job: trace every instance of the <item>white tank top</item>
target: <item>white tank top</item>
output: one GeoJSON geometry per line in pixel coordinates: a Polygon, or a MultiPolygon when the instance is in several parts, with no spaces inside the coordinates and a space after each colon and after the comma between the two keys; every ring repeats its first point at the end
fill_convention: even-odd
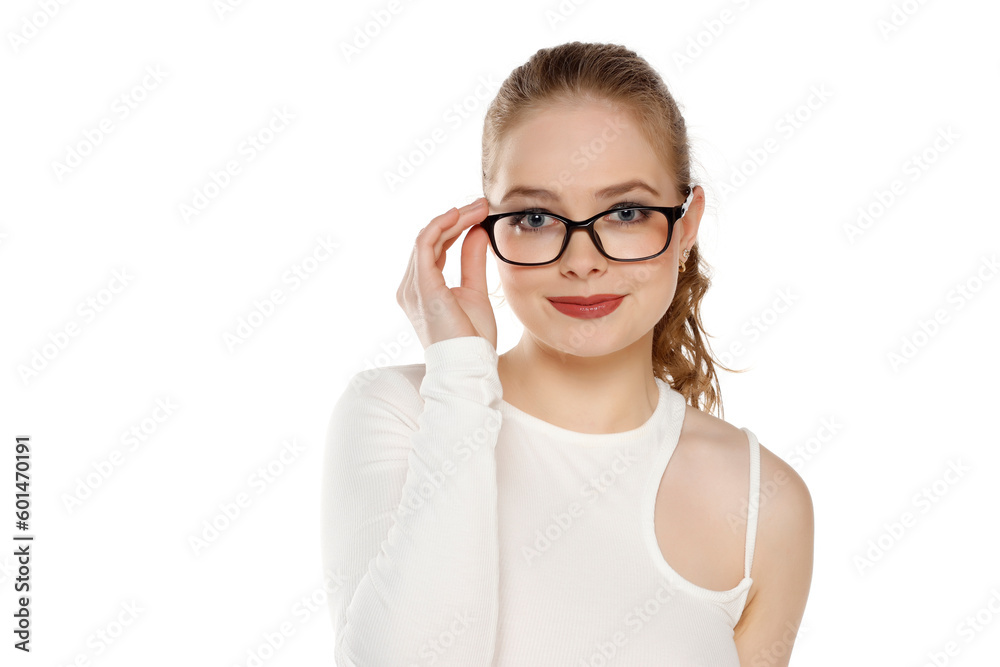
{"type": "Polygon", "coordinates": [[[732,631],[743,611],[749,588],[759,500],[760,456],[757,438],[746,427],[750,459],[744,578],[728,591],[707,590],[679,576],[662,557],[654,531],[654,503],[661,478],[677,444],[685,412],[685,397],[658,379],[659,401],[651,418],[634,430],[610,434],[578,433],[540,420],[503,401],[494,348],[482,337],[464,337],[439,342],[425,349],[425,363],[384,368],[356,374],[335,407],[328,432],[323,488],[324,568],[342,584],[330,596],[338,665],[442,665],[524,667],[673,664],[740,667],[732,631]]]}

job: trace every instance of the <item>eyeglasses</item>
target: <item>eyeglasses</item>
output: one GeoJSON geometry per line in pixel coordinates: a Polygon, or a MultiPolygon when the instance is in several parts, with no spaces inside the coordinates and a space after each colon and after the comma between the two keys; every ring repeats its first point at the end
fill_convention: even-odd
{"type": "Polygon", "coordinates": [[[607,259],[622,262],[634,262],[652,259],[662,254],[669,247],[675,222],[685,214],[694,196],[691,188],[683,205],[671,207],[642,206],[612,208],[583,221],[574,221],[556,214],[535,210],[488,215],[479,225],[485,228],[496,256],[506,263],[522,266],[535,266],[549,264],[558,260],[568,246],[571,232],[577,228],[585,228],[600,253],[607,259]]]}

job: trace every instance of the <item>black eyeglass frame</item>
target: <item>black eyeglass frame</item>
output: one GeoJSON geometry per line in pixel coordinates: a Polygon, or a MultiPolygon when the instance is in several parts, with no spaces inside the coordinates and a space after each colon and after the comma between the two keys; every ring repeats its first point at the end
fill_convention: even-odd
{"type": "Polygon", "coordinates": [[[647,206],[629,206],[610,209],[583,221],[574,221],[554,213],[535,211],[521,211],[488,215],[479,225],[487,231],[491,245],[497,257],[506,263],[521,266],[538,266],[547,265],[558,261],[568,246],[572,231],[577,228],[585,228],[598,251],[606,258],[612,261],[625,262],[647,261],[663,254],[670,245],[675,223],[685,215],[693,196],[693,189],[690,189],[686,200],[682,205],[671,207],[647,206]],[[650,256],[633,259],[620,259],[610,256],[603,247],[594,227],[595,222],[603,216],[624,210],[648,210],[660,212],[665,215],[668,221],[668,235],[664,247],[658,252],[650,256]],[[555,258],[546,262],[526,263],[509,260],[500,253],[494,235],[494,226],[499,219],[513,215],[545,215],[561,221],[564,225],[565,232],[563,244],[555,258]]]}

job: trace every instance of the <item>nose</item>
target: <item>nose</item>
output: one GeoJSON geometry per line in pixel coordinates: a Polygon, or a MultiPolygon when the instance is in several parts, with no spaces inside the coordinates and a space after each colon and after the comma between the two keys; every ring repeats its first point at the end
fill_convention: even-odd
{"type": "Polygon", "coordinates": [[[586,275],[595,270],[606,270],[608,261],[600,252],[591,238],[587,230],[581,227],[571,230],[568,244],[560,260],[560,264],[563,268],[581,276],[586,275]]]}

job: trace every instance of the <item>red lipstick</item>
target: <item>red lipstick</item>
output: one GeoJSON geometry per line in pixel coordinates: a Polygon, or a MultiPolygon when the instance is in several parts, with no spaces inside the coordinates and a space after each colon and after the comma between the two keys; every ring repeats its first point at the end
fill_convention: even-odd
{"type": "Polygon", "coordinates": [[[603,317],[613,312],[621,303],[625,295],[607,294],[599,294],[588,296],[570,296],[548,297],[554,308],[560,312],[569,316],[582,319],[591,319],[603,317]]]}

